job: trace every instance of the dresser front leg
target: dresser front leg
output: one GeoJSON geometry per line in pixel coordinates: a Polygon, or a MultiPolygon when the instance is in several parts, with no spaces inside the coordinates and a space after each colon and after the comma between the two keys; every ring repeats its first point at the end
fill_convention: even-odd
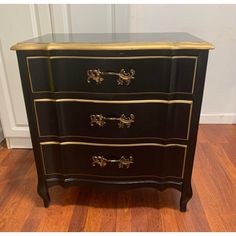
{"type": "Polygon", "coordinates": [[[43,184],[39,183],[38,186],[38,193],[43,200],[44,204],[44,206],[46,209],[49,205],[50,203],[50,198],[47,185],[46,184],[46,183],[43,184]]]}
{"type": "Polygon", "coordinates": [[[182,212],[186,212],[187,208],[187,204],[192,197],[192,190],[191,183],[189,184],[186,186],[187,185],[183,185],[182,192],[181,191],[180,206],[180,211],[182,212]]]}

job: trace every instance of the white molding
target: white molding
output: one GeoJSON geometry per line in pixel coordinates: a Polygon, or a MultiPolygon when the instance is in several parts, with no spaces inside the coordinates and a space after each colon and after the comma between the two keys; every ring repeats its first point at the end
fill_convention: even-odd
{"type": "Polygon", "coordinates": [[[53,14],[53,5],[49,4],[49,7],[50,21],[52,33],[55,33],[54,19],[53,14]]]}
{"type": "Polygon", "coordinates": [[[112,32],[115,33],[129,33],[130,31],[130,6],[127,4],[116,4],[112,5],[112,32]]]}
{"type": "MultiPolygon", "coordinates": [[[[3,141],[4,138],[3,130],[2,130],[2,127],[0,126],[0,143],[3,141]]],[[[1,124],[0,124],[1,125],[1,124]]]]}
{"type": "Polygon", "coordinates": [[[35,4],[30,4],[29,6],[31,19],[31,23],[33,32],[33,36],[36,37],[37,37],[41,34],[40,29],[39,18],[37,5],[35,4]]]}
{"type": "Polygon", "coordinates": [[[111,19],[111,31],[112,33],[116,33],[116,8],[114,4],[112,4],[111,7],[110,11],[111,15],[110,17],[111,19]]]}
{"type": "Polygon", "coordinates": [[[39,35],[48,34],[48,33],[52,33],[52,24],[50,8],[49,4],[43,4],[38,5],[38,3],[35,11],[36,19],[39,35]]]}
{"type": "Polygon", "coordinates": [[[71,18],[70,9],[70,5],[64,4],[61,7],[62,15],[63,25],[64,33],[72,33],[72,25],[71,18]]]}
{"type": "Polygon", "coordinates": [[[50,4],[49,7],[50,16],[52,32],[55,33],[71,33],[72,29],[71,14],[70,10],[70,6],[66,4],[50,4]]]}
{"type": "Polygon", "coordinates": [[[32,148],[32,146],[31,139],[29,138],[21,138],[17,137],[19,138],[6,138],[6,142],[7,146],[9,149],[16,148],[32,148]]]}
{"type": "Polygon", "coordinates": [[[236,113],[218,113],[214,114],[201,114],[200,120],[200,124],[236,124],[236,113]]]}

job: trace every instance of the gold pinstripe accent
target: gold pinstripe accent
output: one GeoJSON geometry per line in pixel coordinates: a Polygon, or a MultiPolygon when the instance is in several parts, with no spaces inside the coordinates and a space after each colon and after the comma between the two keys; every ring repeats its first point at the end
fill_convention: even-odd
{"type": "Polygon", "coordinates": [[[96,103],[115,104],[129,104],[154,103],[163,103],[168,104],[177,103],[192,104],[192,101],[188,100],[162,100],[158,99],[142,100],[102,100],[84,99],[56,99],[45,98],[41,99],[34,99],[35,102],[79,102],[96,103]]]}
{"type": "Polygon", "coordinates": [[[105,144],[101,143],[83,142],[72,142],[74,141],[66,142],[49,141],[47,142],[40,142],[40,145],[47,145],[51,144],[62,145],[84,145],[97,146],[101,146],[118,147],[125,147],[142,146],[152,146],[169,147],[175,146],[182,147],[186,147],[186,145],[180,144],[168,144],[150,143],[141,143],[123,144],[105,144]]]}
{"type": "Polygon", "coordinates": [[[57,43],[53,42],[47,43],[18,43],[14,45],[9,49],[14,50],[47,50],[45,51],[54,50],[126,50],[130,51],[135,50],[148,50],[152,49],[153,50],[157,49],[164,50],[173,50],[188,49],[192,49],[205,50],[214,49],[214,46],[210,43],[203,41],[199,42],[137,42],[115,43],[77,43],[73,42],[57,43]]]}

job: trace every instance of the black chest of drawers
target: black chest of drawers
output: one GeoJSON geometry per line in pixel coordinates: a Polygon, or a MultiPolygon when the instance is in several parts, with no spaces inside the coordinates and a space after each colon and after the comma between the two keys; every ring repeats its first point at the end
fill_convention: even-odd
{"type": "Polygon", "coordinates": [[[188,34],[183,33],[155,34],[99,34],[47,35],[17,44],[11,48],[17,51],[18,60],[24,96],[38,176],[38,193],[43,199],[46,208],[49,204],[50,200],[47,187],[58,184],[64,187],[77,184],[84,183],[101,187],[129,188],[150,186],[162,190],[171,187],[181,191],[180,210],[185,212],[187,203],[192,196],[191,179],[198,126],[207,62],[208,52],[212,45],[188,34]]]}

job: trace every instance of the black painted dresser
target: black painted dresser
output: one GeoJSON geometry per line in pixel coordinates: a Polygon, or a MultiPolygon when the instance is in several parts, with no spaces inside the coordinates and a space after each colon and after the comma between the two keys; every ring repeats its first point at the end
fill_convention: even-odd
{"type": "Polygon", "coordinates": [[[16,44],[11,49],[16,50],[35,159],[38,176],[38,192],[44,201],[45,208],[49,205],[50,200],[48,192],[49,187],[55,185],[61,185],[65,187],[77,184],[85,184],[104,189],[111,187],[118,189],[126,189],[140,187],[154,187],[161,190],[171,187],[181,191],[180,211],[186,211],[186,206],[192,195],[191,180],[199,119],[207,64],[208,51],[214,47],[209,43],[186,33],[146,33],[144,34],[52,34],[46,35],[16,44]]]}

